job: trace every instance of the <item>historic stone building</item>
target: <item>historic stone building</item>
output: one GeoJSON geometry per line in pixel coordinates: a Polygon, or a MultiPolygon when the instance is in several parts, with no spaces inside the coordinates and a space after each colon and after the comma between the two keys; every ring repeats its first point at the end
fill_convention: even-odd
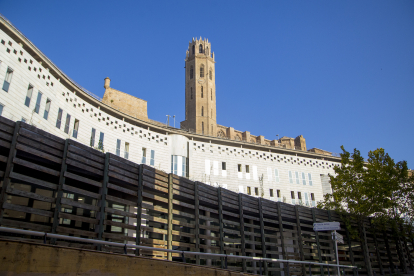
{"type": "Polygon", "coordinates": [[[82,87],[65,74],[5,18],[0,17],[0,115],[16,121],[22,120],[62,138],[71,138],[91,147],[110,152],[137,163],[144,163],[159,169],[213,185],[219,185],[230,190],[295,204],[313,205],[323,198],[323,194],[330,191],[328,174],[334,172],[333,167],[339,162],[339,158],[326,151],[314,148],[307,151],[305,138],[301,135],[295,138],[283,137],[278,140],[267,140],[264,136],[251,134],[247,131],[240,131],[217,124],[216,112],[215,59],[210,42],[206,39],[193,39],[187,47],[185,65],[185,121],[181,122],[181,129],[173,128],[154,121],[148,118],[146,101],[132,96],[111,87],[109,77],[104,80],[104,95],[102,99],[82,87]]]}

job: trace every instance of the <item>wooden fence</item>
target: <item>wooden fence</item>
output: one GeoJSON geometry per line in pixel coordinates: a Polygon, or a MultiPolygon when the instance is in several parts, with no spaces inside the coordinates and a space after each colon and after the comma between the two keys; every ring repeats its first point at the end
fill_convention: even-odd
{"type": "MultiPolygon", "coordinates": [[[[110,153],[103,153],[70,139],[64,140],[23,122],[15,123],[0,116],[0,178],[1,182],[0,213],[0,225],[5,226],[125,243],[180,250],[302,260],[335,264],[335,251],[330,232],[313,232],[313,222],[338,221],[342,223],[340,232],[344,237],[345,243],[338,246],[340,264],[358,265],[359,275],[388,274],[397,267],[401,270],[413,269],[413,241],[398,238],[390,231],[376,231],[367,219],[362,228],[366,239],[352,239],[340,217],[334,212],[282,203],[254,197],[211,186],[157,170],[149,166],[137,164],[110,153]]],[[[262,265],[266,275],[309,275],[309,266],[268,263],[262,265]]],[[[228,269],[254,273],[259,273],[260,262],[228,260],[228,269]]],[[[77,243],[57,240],[50,242],[61,245],[122,253],[118,248],[77,243]]],[[[138,250],[127,253],[163,259],[181,260],[181,256],[169,253],[138,250]]],[[[197,264],[224,267],[224,260],[219,258],[187,257],[186,261],[197,264]]],[[[328,275],[336,270],[312,266],[312,275],[328,275]]],[[[14,236],[14,238],[36,240],[33,236],[14,236]]],[[[346,270],[345,274],[356,276],[352,270],[346,270]]]]}

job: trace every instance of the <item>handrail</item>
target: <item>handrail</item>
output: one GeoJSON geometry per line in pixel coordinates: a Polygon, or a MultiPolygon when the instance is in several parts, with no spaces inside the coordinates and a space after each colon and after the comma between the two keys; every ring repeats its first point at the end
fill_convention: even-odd
{"type": "Polygon", "coordinates": [[[45,243],[47,237],[57,239],[69,240],[90,243],[122,247],[126,249],[127,247],[139,249],[143,249],[155,251],[159,251],[176,253],[180,253],[182,256],[187,255],[196,255],[216,257],[220,257],[238,259],[242,259],[258,261],[263,262],[273,262],[292,263],[313,265],[333,267],[339,267],[346,268],[357,269],[357,266],[340,265],[312,262],[292,260],[280,259],[257,257],[242,256],[238,255],[219,254],[178,250],[161,248],[157,248],[146,246],[127,244],[98,240],[83,238],[62,235],[35,231],[3,227],[0,226],[0,232],[5,232],[43,237],[45,243]]]}

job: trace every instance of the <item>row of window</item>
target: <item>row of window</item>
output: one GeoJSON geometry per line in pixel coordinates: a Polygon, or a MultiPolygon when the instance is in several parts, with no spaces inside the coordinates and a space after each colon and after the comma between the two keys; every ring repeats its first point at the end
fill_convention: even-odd
{"type": "MultiPolygon", "coordinates": [[[[30,108],[30,105],[33,93],[34,87],[30,84],[29,84],[24,104],[28,107],[30,108]]],[[[34,110],[35,113],[39,114],[41,103],[42,97],[43,95],[41,91],[38,91],[37,97],[34,110]]],[[[43,117],[45,120],[48,120],[48,118],[51,106],[51,101],[48,97],[46,100],[45,108],[44,112],[43,117]]]]}
{"type": "MultiPolygon", "coordinates": [[[[194,88],[190,87],[190,96],[192,100],[193,98],[193,89],[194,88]]],[[[201,86],[201,98],[204,98],[203,86],[201,86]]],[[[212,98],[213,92],[212,94],[212,90],[211,88],[211,92],[210,94],[211,98],[211,102],[213,100],[212,98]]]]}
{"type": "MultiPolygon", "coordinates": [[[[306,175],[303,171],[301,174],[301,178],[298,176],[300,176],[299,172],[294,172],[290,171],[288,172],[289,176],[289,183],[293,184],[295,182],[296,184],[300,184],[301,181],[303,185],[307,185],[306,176],[306,175]]],[[[308,173],[308,182],[311,187],[313,185],[311,173],[308,173]]]]}
{"type": "MultiPolygon", "coordinates": [[[[311,201],[315,201],[315,198],[314,193],[310,193],[308,196],[308,193],[304,193],[302,196],[302,192],[297,192],[297,199],[300,200],[305,200],[305,202],[308,202],[309,198],[311,201]]],[[[276,196],[281,202],[282,194],[281,196],[281,192],[278,188],[276,191],[276,196]]],[[[274,190],[275,189],[269,189],[269,192],[270,198],[274,198],[275,197],[274,190]]],[[[295,204],[295,192],[293,191],[291,191],[291,195],[292,203],[295,204]]],[[[259,196],[259,189],[258,187],[254,187],[254,194],[255,196],[259,196]]],[[[247,193],[248,195],[252,195],[252,187],[248,186],[247,189],[247,193]]]]}
{"type": "MultiPolygon", "coordinates": [[[[201,64],[200,67],[200,74],[199,72],[200,78],[204,78],[204,64],[201,64]]],[[[194,71],[193,66],[190,66],[190,79],[193,79],[194,75],[194,71]]],[[[212,80],[212,71],[210,68],[208,75],[209,73],[209,79],[212,80]]]]}
{"type": "MultiPolygon", "coordinates": [[[[209,49],[210,48],[206,47],[206,51],[204,52],[203,47],[203,46],[201,43],[199,46],[199,53],[206,53],[207,54],[209,53],[209,49]]],[[[193,45],[192,48],[192,53],[194,56],[195,52],[195,45],[193,45]]]]}
{"type": "MultiPolygon", "coordinates": [[[[71,121],[71,115],[68,113],[67,112],[65,121],[64,132],[67,134],[69,134],[70,127],[71,121]]],[[[56,123],[56,128],[60,129],[61,127],[62,122],[63,110],[60,108],[59,107],[56,123]]],[[[79,124],[79,120],[77,119],[75,119],[73,126],[72,136],[73,138],[77,138],[78,136],[79,124]]]]}

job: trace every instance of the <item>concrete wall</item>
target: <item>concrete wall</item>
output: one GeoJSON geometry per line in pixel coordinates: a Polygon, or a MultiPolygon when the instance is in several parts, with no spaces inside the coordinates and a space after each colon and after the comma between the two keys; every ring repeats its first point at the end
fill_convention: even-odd
{"type": "Polygon", "coordinates": [[[102,276],[129,275],[134,276],[138,275],[143,276],[166,275],[172,276],[185,275],[220,276],[228,276],[251,275],[253,274],[242,273],[220,269],[168,261],[116,254],[103,253],[99,252],[70,248],[23,242],[0,240],[0,276],[28,275],[54,275],[77,276],[84,275],[92,276],[97,275],[102,276]]]}

